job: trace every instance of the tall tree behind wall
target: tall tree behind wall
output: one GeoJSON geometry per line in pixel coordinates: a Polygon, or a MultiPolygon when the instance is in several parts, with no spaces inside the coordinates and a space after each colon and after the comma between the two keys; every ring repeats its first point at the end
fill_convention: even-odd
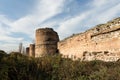
{"type": "Polygon", "coordinates": [[[23,45],[22,43],[19,43],[19,53],[22,53],[23,45]]]}

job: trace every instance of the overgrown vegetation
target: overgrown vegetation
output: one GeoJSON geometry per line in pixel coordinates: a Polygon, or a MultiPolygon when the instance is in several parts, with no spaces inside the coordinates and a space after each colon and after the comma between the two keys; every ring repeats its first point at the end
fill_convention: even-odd
{"type": "Polygon", "coordinates": [[[26,56],[19,53],[11,52],[13,53],[7,54],[5,52],[0,52],[0,80],[120,80],[120,62],[109,62],[95,61],[87,62],[73,61],[70,59],[66,59],[60,57],[62,56],[58,55],[54,56],[49,56],[38,58],[31,58],[26,56]]]}

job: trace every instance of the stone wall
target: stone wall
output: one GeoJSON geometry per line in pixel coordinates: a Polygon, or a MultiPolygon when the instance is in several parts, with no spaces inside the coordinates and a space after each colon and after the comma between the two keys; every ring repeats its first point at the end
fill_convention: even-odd
{"type": "Polygon", "coordinates": [[[108,51],[100,51],[98,52],[85,52],[84,51],[83,56],[82,59],[81,57],[82,61],[87,61],[98,60],[102,60],[107,62],[110,61],[116,61],[120,59],[119,55],[118,55],[114,53],[112,53],[108,51]]]}
{"type": "MultiPolygon", "coordinates": [[[[112,21],[111,21],[105,24],[98,25],[91,29],[86,31],[86,32],[74,35],[75,36],[70,37],[67,39],[63,40],[58,43],[58,48],[61,54],[65,57],[73,58],[74,59],[79,59],[77,58],[83,59],[84,52],[103,52],[108,51],[109,53],[117,54],[114,56],[118,58],[116,58],[117,60],[120,55],[120,20],[119,18],[112,21]]],[[[90,57],[86,56],[86,57],[84,56],[85,59],[83,60],[87,60],[87,58],[96,59],[105,59],[113,56],[114,55],[110,54],[110,56],[106,56],[103,58],[98,57],[98,58],[95,56],[88,56],[90,57]],[[96,57],[97,58],[92,58],[92,57],[96,57]]],[[[107,59],[108,60],[103,60],[105,61],[109,60],[107,59]]]]}
{"type": "Polygon", "coordinates": [[[63,55],[63,57],[75,59],[79,59],[78,58],[84,61],[88,60],[87,61],[98,59],[96,60],[113,61],[117,61],[120,57],[120,18],[117,18],[104,24],[100,24],[96,26],[91,29],[88,30],[83,33],[75,34],[61,41],[59,41],[59,37],[57,33],[51,28],[41,28],[36,30],[36,36],[35,45],[30,45],[29,55],[32,56],[39,57],[47,54],[54,54],[59,51],[59,53],[63,55]]]}
{"type": "Polygon", "coordinates": [[[87,43],[86,36],[87,38],[87,35],[81,34],[80,35],[74,36],[63,41],[60,41],[58,44],[58,48],[60,52],[60,54],[63,54],[65,58],[66,57],[70,57],[68,58],[74,57],[72,58],[76,57],[74,58],[78,58],[82,57],[82,56],[81,52],[82,53],[84,48],[88,46],[85,45],[89,45],[87,43]]]}

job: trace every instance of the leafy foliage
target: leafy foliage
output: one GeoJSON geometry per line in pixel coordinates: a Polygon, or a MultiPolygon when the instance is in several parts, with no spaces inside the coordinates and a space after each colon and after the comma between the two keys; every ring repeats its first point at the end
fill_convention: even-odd
{"type": "Polygon", "coordinates": [[[119,80],[120,78],[120,62],[108,62],[98,61],[82,62],[78,60],[77,61],[73,61],[70,59],[61,58],[61,55],[47,56],[39,58],[35,58],[26,56],[16,52],[13,52],[9,54],[4,53],[6,52],[0,51],[0,80],[119,80]]]}

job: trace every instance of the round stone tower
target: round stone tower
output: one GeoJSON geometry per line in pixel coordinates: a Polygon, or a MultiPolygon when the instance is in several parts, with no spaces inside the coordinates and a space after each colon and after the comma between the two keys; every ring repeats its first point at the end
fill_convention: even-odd
{"type": "Polygon", "coordinates": [[[35,51],[35,57],[40,57],[44,55],[49,55],[54,54],[58,52],[57,47],[57,43],[59,40],[59,38],[57,32],[56,32],[51,28],[39,28],[41,29],[37,29],[36,32],[36,36],[35,51]]]}
{"type": "Polygon", "coordinates": [[[29,51],[29,56],[31,57],[35,57],[35,44],[30,44],[29,51]]]}
{"type": "Polygon", "coordinates": [[[26,50],[26,55],[29,56],[29,47],[27,47],[26,50]]]}

